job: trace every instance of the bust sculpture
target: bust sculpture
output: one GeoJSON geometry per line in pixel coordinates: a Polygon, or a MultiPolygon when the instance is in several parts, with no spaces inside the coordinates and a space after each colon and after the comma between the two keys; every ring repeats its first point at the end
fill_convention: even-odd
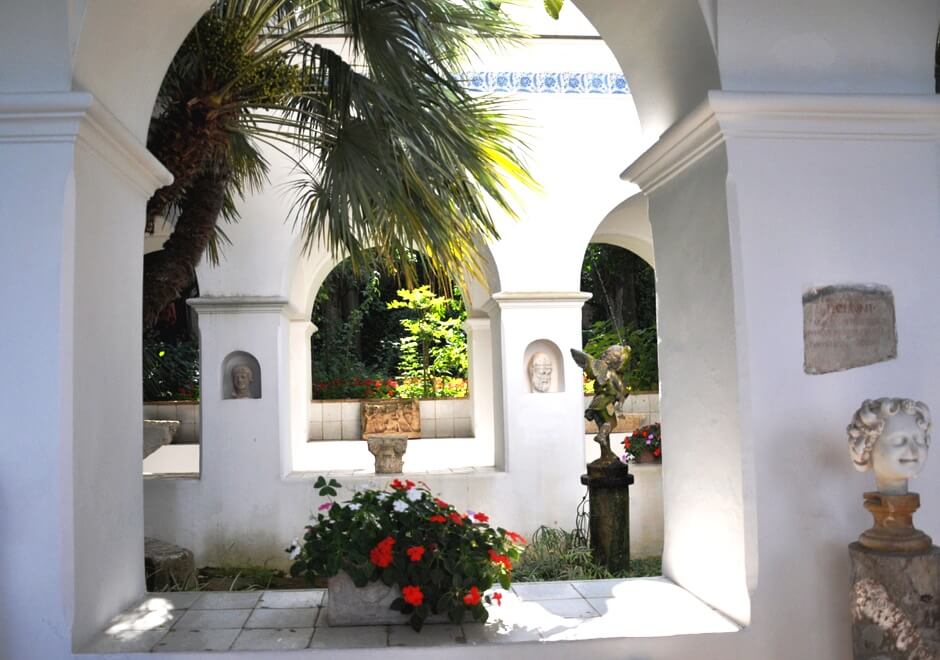
{"type": "Polygon", "coordinates": [[[244,365],[237,365],[232,368],[231,373],[233,391],[232,398],[254,398],[249,388],[254,379],[254,375],[251,367],[244,365]]]}
{"type": "Polygon", "coordinates": [[[585,411],[584,417],[589,421],[593,421],[597,427],[598,432],[594,439],[601,447],[601,463],[608,464],[620,462],[610,448],[609,437],[611,431],[616,424],[616,415],[629,395],[631,389],[626,384],[626,372],[631,350],[629,346],[611,345],[601,355],[598,359],[576,349],[571,349],[571,353],[576,363],[595,381],[593,398],[585,411]]]}
{"type": "Polygon", "coordinates": [[[929,549],[932,544],[930,537],[913,527],[913,515],[920,505],[919,494],[908,492],[908,481],[920,473],[926,461],[930,442],[931,419],[928,405],[918,401],[896,398],[883,398],[875,400],[866,400],[855,413],[847,429],[850,454],[855,468],[861,472],[871,469],[874,473],[877,491],[864,493],[864,507],[873,514],[875,525],[860,536],[859,541],[862,545],[872,549],[891,552],[915,552],[929,549]]]}
{"type": "Polygon", "coordinates": [[[553,364],[552,359],[548,354],[541,352],[534,353],[529,362],[528,373],[532,391],[542,393],[551,391],[551,378],[553,370],[553,364]]]}
{"type": "Polygon", "coordinates": [[[922,469],[927,458],[930,440],[931,420],[929,408],[924,403],[908,399],[883,398],[875,400],[866,400],[856,412],[848,429],[850,453],[855,467],[860,471],[873,470],[878,491],[883,494],[894,495],[905,495],[908,491],[908,480],[916,477],[922,469]]]}

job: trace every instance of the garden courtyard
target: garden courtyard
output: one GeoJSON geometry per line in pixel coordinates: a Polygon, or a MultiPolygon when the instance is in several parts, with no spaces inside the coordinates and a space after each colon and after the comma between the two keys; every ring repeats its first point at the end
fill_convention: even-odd
{"type": "Polygon", "coordinates": [[[7,312],[0,334],[7,371],[0,401],[9,432],[0,455],[0,659],[159,657],[540,658],[816,660],[933,657],[940,586],[931,539],[915,537],[921,562],[891,619],[878,615],[891,598],[857,599],[859,534],[872,524],[873,495],[904,498],[922,535],[940,536],[940,479],[927,458],[930,404],[939,404],[940,281],[928,272],[940,247],[940,56],[937,0],[886,6],[876,0],[829,0],[817,5],[716,0],[535,2],[523,7],[471,0],[301,2],[222,0],[13,0],[0,5],[0,210],[0,284],[7,312]],[[867,476],[877,438],[857,442],[871,398],[919,424],[904,442],[918,445],[916,482],[867,476]],[[180,564],[153,568],[154,539],[180,564]],[[910,616],[909,599],[918,617],[905,638],[891,622],[910,616]]]}

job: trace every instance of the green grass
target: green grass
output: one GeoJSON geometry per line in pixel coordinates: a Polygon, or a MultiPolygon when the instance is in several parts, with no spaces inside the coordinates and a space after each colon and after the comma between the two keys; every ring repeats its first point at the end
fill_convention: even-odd
{"type": "Polygon", "coordinates": [[[542,526],[533,534],[528,545],[519,560],[513,566],[513,580],[519,582],[598,579],[655,576],[661,575],[661,557],[631,558],[631,566],[629,571],[613,573],[594,562],[588,545],[579,540],[575,532],[542,526]]]}

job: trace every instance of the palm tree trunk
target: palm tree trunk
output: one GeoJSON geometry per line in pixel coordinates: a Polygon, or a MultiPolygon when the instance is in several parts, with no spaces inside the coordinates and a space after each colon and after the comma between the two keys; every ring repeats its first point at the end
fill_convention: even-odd
{"type": "Polygon", "coordinates": [[[160,251],[146,256],[144,266],[143,291],[143,322],[145,330],[154,326],[163,309],[177,298],[192,279],[195,268],[215,232],[215,226],[223,206],[228,178],[227,172],[209,171],[196,176],[180,204],[180,213],[173,232],[160,251]]]}

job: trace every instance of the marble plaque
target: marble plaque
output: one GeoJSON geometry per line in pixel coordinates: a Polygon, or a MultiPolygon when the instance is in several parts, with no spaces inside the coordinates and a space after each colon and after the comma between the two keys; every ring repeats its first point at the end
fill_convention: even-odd
{"type": "Polygon", "coordinates": [[[803,296],[804,340],[804,371],[809,374],[824,374],[872,364],[897,358],[897,338],[893,294],[889,288],[877,285],[840,285],[816,288],[806,291],[803,296]]]}

